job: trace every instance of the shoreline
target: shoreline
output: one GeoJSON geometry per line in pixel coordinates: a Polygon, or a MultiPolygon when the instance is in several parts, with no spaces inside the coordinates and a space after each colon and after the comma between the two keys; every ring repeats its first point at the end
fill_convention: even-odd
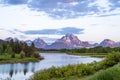
{"type": "Polygon", "coordinates": [[[84,56],[97,57],[102,57],[100,58],[105,57],[109,54],[107,53],[75,53],[67,52],[67,54],[71,55],[84,56]]]}
{"type": "Polygon", "coordinates": [[[43,57],[37,58],[31,57],[19,58],[19,55],[17,55],[16,58],[8,58],[8,56],[5,57],[6,56],[0,56],[1,57],[4,57],[2,58],[1,58],[0,62],[0,66],[2,64],[8,64],[21,63],[26,63],[33,62],[37,62],[44,59],[43,57]]]}
{"type": "Polygon", "coordinates": [[[60,54],[65,53],[67,53],[65,54],[71,55],[84,56],[97,57],[102,57],[100,58],[105,57],[110,53],[77,53],[67,52],[55,51],[41,51],[41,53],[62,53],[60,54]]]}
{"type": "MultiPolygon", "coordinates": [[[[113,67],[119,65],[120,59],[119,61],[120,55],[120,53],[115,52],[117,53],[115,53],[111,53],[105,57],[105,59],[99,62],[94,62],[87,64],[79,64],[69,65],[61,67],[54,67],[54,66],[50,68],[43,70],[38,71],[32,75],[29,79],[30,80],[47,80],[49,77],[49,80],[92,80],[103,79],[105,78],[107,80],[111,79],[116,78],[115,80],[119,80],[117,78],[113,76],[109,78],[107,77],[106,77],[108,73],[108,71],[111,75],[111,71],[108,70],[111,69],[113,73],[114,70],[114,76],[116,74],[118,77],[119,75],[119,73],[115,73],[116,72],[116,69],[113,67]],[[102,78],[98,77],[97,79],[96,74],[97,76],[102,75],[101,77],[102,78]],[[101,73],[102,70],[102,74],[101,73]],[[48,77],[45,77],[46,76],[48,77]]],[[[120,68],[118,69],[117,70],[120,70],[120,68]]],[[[110,74],[109,76],[111,76],[110,74]]]]}
{"type": "Polygon", "coordinates": [[[9,61],[0,61],[0,65],[3,64],[10,64],[21,63],[25,63],[34,62],[38,62],[43,59],[27,59],[27,62],[26,59],[21,59],[21,61],[11,61],[13,60],[9,61]]]}

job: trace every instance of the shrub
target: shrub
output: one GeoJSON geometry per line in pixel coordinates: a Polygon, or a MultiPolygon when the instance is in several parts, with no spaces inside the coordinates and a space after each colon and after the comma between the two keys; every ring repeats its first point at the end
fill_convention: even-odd
{"type": "Polygon", "coordinates": [[[22,51],[20,53],[20,58],[24,58],[25,57],[25,53],[26,52],[22,51]]]}
{"type": "Polygon", "coordinates": [[[80,77],[89,75],[93,73],[94,73],[94,69],[90,66],[89,66],[86,64],[80,64],[76,65],[70,65],[61,67],[57,67],[56,69],[56,67],[52,67],[46,70],[46,69],[36,73],[34,74],[36,75],[32,76],[31,80],[48,80],[49,78],[49,80],[53,78],[59,78],[73,76],[73,75],[78,76],[80,77]]]}
{"type": "Polygon", "coordinates": [[[36,58],[40,58],[40,55],[38,53],[34,53],[33,56],[36,58]]]}
{"type": "Polygon", "coordinates": [[[12,53],[11,56],[11,58],[15,58],[15,53],[12,53]]]}
{"type": "Polygon", "coordinates": [[[89,77],[91,78],[87,80],[120,80],[120,75],[119,77],[120,73],[120,64],[117,65],[111,68],[104,70],[101,71],[95,74],[91,77],[89,77]]]}
{"type": "Polygon", "coordinates": [[[104,60],[103,61],[94,63],[94,65],[93,66],[96,71],[103,69],[105,69],[113,66],[119,63],[120,61],[120,53],[118,52],[114,52],[109,54],[108,54],[104,60]]]}
{"type": "Polygon", "coordinates": [[[114,66],[114,65],[119,63],[120,61],[120,53],[116,52],[108,54],[108,56],[106,56],[106,58],[100,63],[102,64],[100,64],[103,69],[107,69],[106,68],[114,66]]]}

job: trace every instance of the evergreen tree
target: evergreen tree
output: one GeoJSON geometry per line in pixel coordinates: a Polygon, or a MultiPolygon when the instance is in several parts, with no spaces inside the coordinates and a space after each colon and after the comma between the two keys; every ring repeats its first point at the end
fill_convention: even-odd
{"type": "Polygon", "coordinates": [[[5,53],[10,54],[14,53],[12,49],[8,44],[6,50],[5,48],[5,53]]]}
{"type": "Polygon", "coordinates": [[[5,53],[5,49],[6,49],[8,44],[7,43],[3,43],[2,45],[3,49],[3,53],[5,53]]]}
{"type": "Polygon", "coordinates": [[[23,51],[25,52],[25,56],[28,57],[29,57],[29,50],[30,52],[29,46],[25,43],[24,42],[23,51]]]}
{"type": "Polygon", "coordinates": [[[30,55],[34,55],[35,53],[35,47],[33,42],[31,46],[30,45],[31,52],[30,50],[30,55]]]}
{"type": "Polygon", "coordinates": [[[3,46],[1,44],[0,47],[0,55],[1,55],[5,52],[3,50],[3,46]]]}
{"type": "Polygon", "coordinates": [[[14,52],[16,53],[20,53],[21,50],[20,45],[18,41],[14,42],[14,52]]]}

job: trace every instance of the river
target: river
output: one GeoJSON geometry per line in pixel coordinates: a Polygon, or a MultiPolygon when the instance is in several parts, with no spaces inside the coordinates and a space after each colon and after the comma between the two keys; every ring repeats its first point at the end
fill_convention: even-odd
{"type": "Polygon", "coordinates": [[[40,53],[40,55],[44,57],[44,60],[42,60],[38,62],[21,63],[9,64],[1,64],[0,67],[0,80],[7,80],[5,79],[10,78],[12,80],[27,80],[30,76],[34,74],[34,72],[44,69],[50,68],[52,66],[64,66],[70,64],[74,64],[85,63],[89,63],[95,61],[100,61],[103,59],[101,58],[91,57],[85,56],[81,56],[69,55],[65,53],[40,53]]]}

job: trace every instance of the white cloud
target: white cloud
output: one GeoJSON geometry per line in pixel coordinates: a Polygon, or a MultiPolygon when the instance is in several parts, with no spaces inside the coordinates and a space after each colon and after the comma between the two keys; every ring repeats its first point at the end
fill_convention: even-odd
{"type": "MultiPolygon", "coordinates": [[[[30,10],[26,5],[8,6],[0,6],[0,28],[3,28],[9,30],[18,29],[24,31],[29,30],[33,30],[50,29],[56,29],[66,27],[72,27],[81,28],[85,29],[85,30],[84,34],[80,35],[78,35],[81,40],[85,40],[96,41],[98,42],[104,39],[105,38],[110,38],[116,41],[120,41],[120,36],[119,38],[120,30],[120,8],[117,7],[117,8],[111,11],[109,11],[110,7],[108,6],[113,5],[107,0],[96,0],[95,3],[91,3],[89,6],[97,5],[101,11],[101,13],[99,14],[94,13],[96,12],[91,12],[89,13],[93,15],[80,16],[75,18],[63,19],[56,19],[49,17],[46,13],[42,11],[38,11],[30,10]],[[108,12],[103,12],[104,10],[108,12]],[[93,25],[94,24],[96,25],[93,25]]],[[[35,39],[33,38],[38,37],[59,38],[63,36],[63,35],[26,35],[22,33],[18,32],[15,32],[15,34],[13,34],[10,32],[4,30],[0,30],[0,38],[4,39],[5,38],[10,36],[15,37],[13,36],[23,39],[23,38],[21,37],[25,37],[24,39],[35,39]]],[[[60,11],[64,11],[64,9],[58,9],[54,8],[54,11],[58,10],[60,11]]],[[[69,3],[72,5],[77,5],[77,3],[75,2],[73,3],[69,3]]],[[[73,15],[75,15],[74,13],[73,11],[73,15]]]]}
{"type": "Polygon", "coordinates": [[[91,2],[88,6],[89,7],[91,7],[95,5],[97,6],[100,12],[109,11],[111,9],[111,5],[113,5],[108,1],[110,0],[96,0],[95,2],[91,2]]]}
{"type": "Polygon", "coordinates": [[[71,2],[73,3],[68,3],[70,4],[74,6],[75,6],[79,4],[78,2],[71,2]]]}

